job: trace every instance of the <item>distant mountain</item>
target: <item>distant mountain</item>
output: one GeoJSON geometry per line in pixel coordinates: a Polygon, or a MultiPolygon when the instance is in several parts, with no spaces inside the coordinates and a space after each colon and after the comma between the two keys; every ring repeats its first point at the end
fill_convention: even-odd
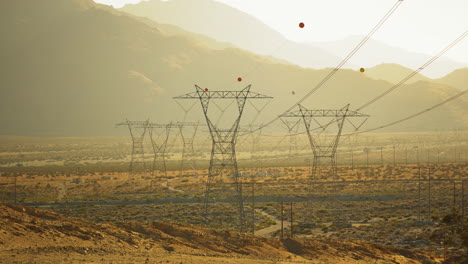
{"type": "Polygon", "coordinates": [[[465,90],[468,89],[468,68],[462,68],[464,69],[460,69],[456,70],[449,74],[441,78],[434,80],[434,82],[450,85],[451,86],[457,88],[461,90],[465,90]]]}
{"type": "MultiPolygon", "coordinates": [[[[360,67],[369,68],[382,64],[398,64],[410,69],[415,70],[432,58],[435,54],[430,55],[426,54],[410,52],[400,48],[391,46],[376,40],[370,39],[366,43],[350,60],[351,63],[360,67]]],[[[321,42],[311,43],[343,59],[350,51],[354,47],[365,37],[363,36],[351,36],[350,37],[337,41],[321,42]]],[[[429,66],[421,71],[421,73],[431,78],[439,78],[454,70],[468,66],[467,64],[440,57],[429,66]]]]}
{"type": "MultiPolygon", "coordinates": [[[[374,67],[365,69],[365,75],[373,79],[380,80],[384,80],[389,82],[395,84],[399,82],[414,72],[414,70],[407,68],[397,64],[381,64],[374,67]]],[[[419,73],[418,73],[406,82],[408,84],[420,81],[430,81],[431,79],[419,73]]]]}
{"type": "Polygon", "coordinates": [[[139,16],[148,18],[160,23],[175,25],[189,31],[211,37],[219,41],[231,43],[243,49],[262,55],[270,56],[288,61],[303,67],[313,68],[317,69],[334,66],[340,62],[340,58],[325,50],[316,46],[305,43],[299,43],[288,40],[283,36],[256,18],[241,11],[219,2],[212,0],[175,0],[167,1],[154,0],[150,1],[143,1],[137,4],[130,4],[125,6],[120,10],[139,16]]]}
{"type": "MultiPolygon", "coordinates": [[[[371,68],[365,69],[365,75],[370,78],[378,80],[384,80],[389,82],[395,84],[399,82],[409,75],[415,71],[397,64],[382,64],[371,68]]],[[[468,68],[463,68],[454,71],[441,78],[435,79],[431,79],[419,73],[415,75],[405,83],[409,84],[422,81],[444,84],[456,88],[460,90],[464,90],[468,89],[468,68]]]]}
{"type": "MultiPolygon", "coordinates": [[[[260,55],[268,55],[288,61],[299,66],[316,69],[335,66],[365,37],[361,36],[353,36],[337,41],[302,43],[287,40],[280,34],[256,18],[234,8],[214,0],[173,0],[169,1],[152,0],[124,6],[121,10],[139,16],[148,18],[161,23],[176,25],[189,31],[208,36],[223,42],[227,42],[260,55]]],[[[362,67],[369,68],[384,63],[397,63],[411,69],[417,69],[434,55],[411,52],[371,39],[343,67],[353,69],[362,67]]],[[[438,78],[456,69],[468,66],[468,64],[455,61],[441,57],[430,66],[423,70],[422,74],[434,78],[438,78]]]]}
{"type": "MultiPolygon", "coordinates": [[[[329,73],[332,69],[313,70],[282,63],[235,48],[216,50],[180,31],[180,35],[172,35],[164,32],[164,26],[157,23],[150,25],[125,14],[95,4],[89,0],[16,0],[0,2],[0,28],[2,35],[0,46],[0,87],[0,134],[47,136],[91,136],[125,134],[125,129],[116,129],[114,124],[126,118],[133,120],[151,119],[156,122],[166,122],[184,119],[184,114],[171,97],[195,91],[193,84],[212,90],[239,90],[252,83],[252,91],[275,97],[257,120],[258,123],[269,121],[295,103],[329,73]],[[236,81],[239,76],[244,77],[242,82],[236,81]]],[[[419,82],[405,85],[364,111],[372,115],[368,127],[384,124],[430,106],[458,92],[456,88],[431,82],[419,82]]],[[[341,70],[302,105],[312,108],[339,108],[350,102],[353,109],[390,87],[388,81],[374,80],[357,71],[341,70]]],[[[449,105],[415,120],[389,129],[394,131],[468,128],[468,100],[461,98],[449,105]]],[[[204,121],[199,102],[191,101],[195,106],[188,114],[187,119],[204,121]]],[[[247,103],[243,121],[251,122],[258,112],[247,103]]]]}

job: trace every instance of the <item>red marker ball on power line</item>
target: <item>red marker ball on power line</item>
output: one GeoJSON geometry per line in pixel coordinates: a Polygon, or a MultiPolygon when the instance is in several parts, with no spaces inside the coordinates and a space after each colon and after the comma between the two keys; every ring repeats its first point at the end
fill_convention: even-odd
{"type": "Polygon", "coordinates": [[[360,72],[362,73],[366,71],[365,70],[364,68],[360,68],[360,72]]]}
{"type": "Polygon", "coordinates": [[[205,88],[205,92],[209,91],[208,90],[208,88],[205,88]]]}
{"type": "Polygon", "coordinates": [[[304,28],[305,26],[306,25],[302,22],[300,22],[299,25],[300,28],[304,28]]]}
{"type": "Polygon", "coordinates": [[[240,78],[239,76],[237,79],[238,82],[241,82],[242,80],[241,76],[240,78]]]}

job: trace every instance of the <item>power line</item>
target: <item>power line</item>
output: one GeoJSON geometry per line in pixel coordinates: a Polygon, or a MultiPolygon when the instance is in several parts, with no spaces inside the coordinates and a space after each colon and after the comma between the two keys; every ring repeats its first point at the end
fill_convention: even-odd
{"type": "Polygon", "coordinates": [[[344,135],[347,136],[357,134],[364,133],[381,129],[400,123],[408,120],[418,116],[435,109],[458,98],[468,93],[468,89],[467,89],[441,102],[426,109],[409,116],[385,125],[370,129],[369,129],[362,131],[357,131],[352,133],[346,134],[344,135]]]}
{"type": "Polygon", "coordinates": [[[350,58],[354,55],[387,20],[393,14],[403,1],[404,0],[398,0],[392,7],[385,15],[372,29],[361,41],[332,71],[304,96],[296,103],[275,118],[268,122],[258,129],[263,128],[271,124],[279,119],[279,116],[283,115],[289,112],[308,98],[316,91],[324,85],[342,66],[348,62],[350,58]]]}
{"type": "Polygon", "coordinates": [[[373,99],[368,102],[364,104],[360,107],[355,110],[359,111],[365,108],[379,100],[383,97],[402,85],[403,84],[417,74],[422,70],[428,66],[433,62],[443,55],[443,54],[449,50],[468,35],[468,31],[466,31],[456,39],[441,51],[435,56],[425,63],[420,67],[407,76],[399,82],[373,99]]]}
{"type": "MultiPolygon", "coordinates": [[[[377,127],[374,128],[361,131],[357,131],[352,133],[345,134],[342,136],[349,136],[357,134],[365,133],[385,128],[408,120],[433,110],[454,100],[468,93],[468,89],[467,89],[439,103],[428,108],[418,112],[414,114],[396,121],[377,127]]],[[[292,135],[296,135],[305,134],[305,132],[301,132],[301,133],[292,134],[292,135]]],[[[274,136],[269,136],[272,137],[276,137],[274,136]]],[[[263,135],[266,136],[268,135],[263,135]]]]}
{"type": "MultiPolygon", "coordinates": [[[[429,60],[416,70],[404,78],[399,82],[385,91],[384,92],[373,99],[364,104],[360,107],[355,110],[355,111],[359,111],[365,108],[374,103],[400,86],[413,77],[422,70],[429,66],[431,64],[435,61],[445,53],[457,44],[462,40],[468,35],[468,31],[466,31],[462,34],[436,55],[429,60]]],[[[374,128],[376,129],[372,129],[372,130],[381,129],[379,128],[374,128]]],[[[305,134],[303,133],[297,133],[300,134],[305,134]]],[[[423,112],[427,110],[427,109],[423,111],[421,112],[423,112]]],[[[365,131],[363,132],[367,132],[369,131],[365,131]]],[[[435,108],[438,107],[437,105],[435,108]]],[[[401,120],[404,121],[406,120],[401,120]]]]}
{"type": "Polygon", "coordinates": [[[283,113],[284,114],[291,111],[293,109],[304,101],[325,84],[342,66],[348,62],[351,58],[370,38],[383,24],[395,11],[402,2],[404,0],[398,0],[395,4],[379,22],[374,27],[358,45],[341,61],[339,65],[334,68],[330,73],[300,100],[283,113]]]}

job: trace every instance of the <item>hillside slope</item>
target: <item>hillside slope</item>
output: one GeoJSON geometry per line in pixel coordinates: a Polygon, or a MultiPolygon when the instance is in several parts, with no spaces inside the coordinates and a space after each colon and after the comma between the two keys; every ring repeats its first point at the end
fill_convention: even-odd
{"type": "Polygon", "coordinates": [[[19,262],[26,263],[33,261],[43,263],[72,263],[84,261],[88,263],[252,263],[264,263],[266,259],[279,263],[300,262],[319,263],[438,263],[425,252],[408,250],[369,244],[361,242],[329,240],[299,239],[287,239],[283,241],[258,237],[227,231],[219,231],[167,223],[154,223],[147,225],[134,222],[128,222],[116,224],[102,223],[98,224],[48,211],[17,205],[0,205],[0,258],[7,263],[19,262]]]}
{"type": "Polygon", "coordinates": [[[457,88],[461,90],[465,90],[468,89],[468,68],[463,68],[455,71],[441,78],[434,80],[434,82],[445,84],[457,88]]]}
{"type": "MultiPolygon", "coordinates": [[[[365,75],[373,79],[380,80],[384,80],[394,84],[398,83],[406,77],[414,72],[414,70],[404,67],[398,64],[381,64],[371,68],[365,69],[365,75]]],[[[427,77],[422,74],[418,73],[406,82],[406,84],[414,83],[420,81],[431,81],[431,79],[427,77]]]]}
{"type": "MultiPolygon", "coordinates": [[[[414,72],[414,70],[404,67],[398,64],[381,64],[371,68],[365,69],[365,75],[370,78],[378,80],[382,80],[387,81],[393,84],[398,83],[406,77],[414,72]]],[[[436,79],[431,79],[427,77],[420,73],[418,73],[406,82],[406,84],[414,83],[419,81],[423,81],[430,82],[447,85],[456,88],[460,90],[464,90],[468,89],[468,68],[462,68],[454,71],[450,73],[443,77],[436,79]]]]}
{"type": "MultiPolygon", "coordinates": [[[[356,55],[351,58],[350,62],[361,67],[369,68],[383,64],[398,64],[413,70],[417,69],[426,62],[430,60],[435,54],[426,54],[415,52],[411,52],[401,48],[392,46],[373,39],[370,39],[365,45],[356,55]]],[[[457,69],[468,66],[467,64],[442,56],[420,73],[431,78],[439,78],[457,69]]],[[[335,55],[343,58],[349,53],[350,49],[358,44],[365,36],[351,36],[340,40],[324,42],[318,42],[313,44],[335,55]]]]}
{"type": "MultiPolygon", "coordinates": [[[[239,90],[252,83],[252,91],[273,96],[273,100],[256,120],[261,123],[271,120],[299,100],[328,74],[332,69],[312,70],[282,63],[235,48],[215,50],[188,36],[169,34],[158,28],[157,23],[151,26],[114,10],[110,12],[89,0],[18,0],[0,2],[0,29],[4,35],[4,41],[0,42],[0,55],[3,59],[0,63],[0,123],[0,134],[10,134],[34,136],[75,136],[126,135],[126,129],[116,129],[114,124],[127,118],[131,120],[150,119],[155,122],[166,122],[184,119],[184,113],[171,98],[176,96],[194,91],[194,84],[213,90],[239,90]],[[243,78],[242,82],[236,81],[239,76],[243,78]]],[[[446,85],[427,83],[404,85],[365,111],[373,117],[365,124],[369,127],[387,123],[439,102],[456,93],[458,89],[446,85]]],[[[311,97],[302,104],[310,108],[340,108],[349,103],[353,109],[389,88],[391,84],[385,81],[371,79],[356,71],[341,70],[311,97]]],[[[461,129],[468,127],[468,99],[462,98],[443,108],[411,122],[390,129],[394,131],[410,130],[461,129]]],[[[186,115],[186,120],[205,122],[198,101],[191,101],[197,105],[186,115]]],[[[256,115],[256,110],[248,103],[244,112],[243,122],[252,122],[256,115]]]]}
{"type": "MultiPolygon", "coordinates": [[[[273,56],[303,67],[318,69],[328,67],[334,67],[341,62],[358,43],[362,40],[365,36],[351,36],[334,41],[303,43],[291,41],[255,17],[228,5],[212,0],[174,0],[168,1],[151,0],[125,6],[120,10],[139,16],[148,18],[161,23],[176,25],[189,31],[204,35],[225,42],[231,43],[243,49],[259,54],[273,56]]],[[[397,63],[411,69],[416,69],[431,58],[434,54],[425,54],[409,51],[383,43],[371,38],[365,45],[344,67],[349,69],[370,68],[383,63],[397,63]]],[[[438,78],[456,69],[467,66],[468,64],[441,57],[432,66],[425,69],[424,74],[433,78],[438,78]]],[[[318,25],[307,25],[303,34],[313,34],[317,30],[323,30],[324,26],[318,25]]],[[[291,21],[290,31],[302,30],[296,26],[301,21],[291,21]]],[[[339,23],[347,23],[333,13],[329,16],[339,23]]],[[[317,12],[324,12],[318,1],[314,6],[317,12]]],[[[375,21],[369,21],[369,27],[378,21],[380,17],[375,17],[375,21]]],[[[281,21],[282,17],[280,15],[277,19],[281,21]]]]}
{"type": "MultiPolygon", "coordinates": [[[[219,41],[231,43],[241,48],[254,53],[267,56],[271,55],[277,58],[289,61],[299,66],[318,69],[333,66],[339,63],[340,58],[327,51],[322,48],[306,43],[300,43],[289,40],[273,29],[256,18],[241,11],[219,2],[211,0],[184,0],[158,1],[144,1],[137,4],[130,4],[125,6],[120,10],[139,16],[148,18],[161,23],[176,25],[189,31],[211,37],[219,41]]],[[[297,25],[291,25],[292,30],[298,29],[297,25]]]]}

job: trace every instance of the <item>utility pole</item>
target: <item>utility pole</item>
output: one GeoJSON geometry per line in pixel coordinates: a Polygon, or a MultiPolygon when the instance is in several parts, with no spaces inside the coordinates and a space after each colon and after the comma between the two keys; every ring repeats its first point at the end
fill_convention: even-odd
{"type": "Polygon", "coordinates": [[[407,166],[408,162],[408,149],[406,146],[405,151],[405,163],[407,166]]]}
{"type": "Polygon", "coordinates": [[[364,149],[364,150],[366,153],[366,166],[368,170],[369,167],[369,154],[370,150],[367,148],[364,149]]]}
{"type": "Polygon", "coordinates": [[[443,244],[443,256],[444,262],[446,261],[446,257],[447,245],[447,227],[444,227],[444,231],[443,244]]]}
{"type": "Polygon", "coordinates": [[[431,167],[429,167],[428,170],[428,189],[429,201],[428,199],[429,204],[428,219],[428,221],[431,221],[431,201],[432,203],[431,198],[432,200],[431,193],[431,167]]]}
{"type": "Polygon", "coordinates": [[[462,180],[462,195],[461,193],[462,197],[462,220],[464,224],[465,218],[465,201],[464,186],[464,182],[466,181],[462,180]]]}
{"type": "Polygon", "coordinates": [[[427,152],[427,164],[429,167],[430,161],[430,151],[428,147],[427,152]]]}
{"type": "Polygon", "coordinates": [[[252,182],[252,234],[255,235],[255,182],[252,182]]]}
{"type": "Polygon", "coordinates": [[[15,172],[14,177],[14,202],[16,205],[17,201],[17,175],[15,172]]]}
{"type": "Polygon", "coordinates": [[[281,202],[281,226],[280,239],[283,240],[284,238],[284,211],[283,202],[281,202]]]}
{"type": "Polygon", "coordinates": [[[419,174],[418,179],[418,222],[422,221],[421,220],[421,214],[420,216],[421,212],[421,169],[422,168],[418,167],[419,174]]]}
{"type": "Polygon", "coordinates": [[[294,203],[290,202],[290,234],[292,239],[294,235],[293,222],[293,204],[294,203]]]}
{"type": "Polygon", "coordinates": [[[414,147],[416,150],[417,164],[420,165],[419,152],[419,146],[416,146],[414,147]]]}
{"type": "Polygon", "coordinates": [[[380,150],[381,162],[382,167],[384,165],[383,156],[383,147],[380,147],[380,150]]]}
{"type": "Polygon", "coordinates": [[[457,182],[453,181],[453,205],[454,209],[456,205],[456,183],[457,182]]]}

